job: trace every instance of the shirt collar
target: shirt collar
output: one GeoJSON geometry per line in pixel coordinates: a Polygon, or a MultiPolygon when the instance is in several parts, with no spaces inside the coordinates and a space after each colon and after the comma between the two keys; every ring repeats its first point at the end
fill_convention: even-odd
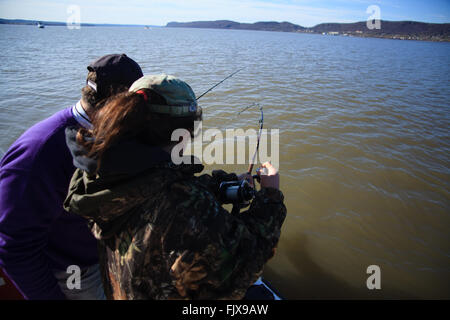
{"type": "Polygon", "coordinates": [[[73,116],[79,124],[83,127],[87,129],[92,129],[92,124],[89,117],[86,112],[83,108],[81,104],[81,101],[78,101],[72,108],[72,112],[73,116]]]}

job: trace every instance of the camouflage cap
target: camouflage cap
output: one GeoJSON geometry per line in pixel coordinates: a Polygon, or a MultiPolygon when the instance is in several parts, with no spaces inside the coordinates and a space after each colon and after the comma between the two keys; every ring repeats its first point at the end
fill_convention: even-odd
{"type": "Polygon", "coordinates": [[[198,113],[199,109],[195,95],[191,87],[185,82],[171,75],[159,74],[161,75],[150,75],[144,76],[134,82],[128,91],[133,92],[137,92],[140,90],[152,90],[162,96],[166,100],[167,105],[152,104],[152,102],[148,100],[148,105],[152,112],[159,113],[170,114],[171,116],[180,117],[194,115],[198,113]]]}

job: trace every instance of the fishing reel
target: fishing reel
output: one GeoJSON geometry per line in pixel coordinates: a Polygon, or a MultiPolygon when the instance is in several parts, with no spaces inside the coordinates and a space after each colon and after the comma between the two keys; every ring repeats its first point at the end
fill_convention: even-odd
{"type": "MultiPolygon", "coordinates": [[[[219,197],[220,201],[224,204],[232,204],[233,206],[231,213],[235,215],[239,214],[240,210],[241,209],[249,206],[250,202],[254,197],[257,191],[250,184],[247,180],[242,180],[238,181],[230,181],[222,182],[219,187],[219,197]]],[[[255,180],[260,181],[259,176],[256,175],[252,177],[255,180]]]]}
{"type": "Polygon", "coordinates": [[[223,204],[231,204],[248,205],[250,200],[254,198],[255,192],[254,188],[252,188],[248,181],[244,180],[240,181],[226,181],[221,183],[219,187],[219,198],[223,204]]]}

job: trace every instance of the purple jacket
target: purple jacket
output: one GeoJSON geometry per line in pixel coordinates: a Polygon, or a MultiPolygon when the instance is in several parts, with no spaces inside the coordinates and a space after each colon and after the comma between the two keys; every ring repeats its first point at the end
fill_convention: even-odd
{"type": "Polygon", "coordinates": [[[0,265],[27,299],[65,299],[64,295],[60,289],[54,276],[52,270],[66,270],[68,265],[88,266],[98,263],[97,246],[96,241],[87,226],[86,220],[64,211],[62,204],[66,196],[70,180],[75,170],[70,152],[65,143],[65,127],[78,125],[72,114],[71,108],[67,108],[28,129],[8,150],[0,162],[0,265]]]}

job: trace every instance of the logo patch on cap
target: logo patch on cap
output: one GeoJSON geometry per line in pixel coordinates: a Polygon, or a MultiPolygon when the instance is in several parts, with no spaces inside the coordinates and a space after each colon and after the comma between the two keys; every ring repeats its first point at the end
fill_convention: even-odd
{"type": "Polygon", "coordinates": [[[189,106],[189,112],[196,112],[197,110],[197,104],[195,103],[191,103],[189,106]]]}

